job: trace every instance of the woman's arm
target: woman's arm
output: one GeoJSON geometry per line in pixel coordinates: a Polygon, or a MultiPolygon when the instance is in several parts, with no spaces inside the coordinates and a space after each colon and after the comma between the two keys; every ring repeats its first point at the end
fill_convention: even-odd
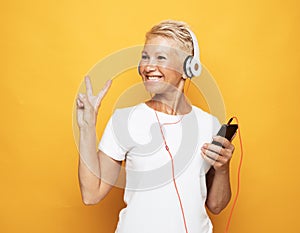
{"type": "Polygon", "coordinates": [[[79,180],[81,193],[84,204],[89,205],[97,204],[99,202],[106,196],[111,189],[118,177],[121,165],[121,162],[114,160],[108,156],[100,150],[96,151],[96,138],[95,127],[90,129],[81,129],[80,134],[80,140],[79,147],[80,157],[78,171],[79,180]]]}
{"type": "Polygon", "coordinates": [[[214,137],[214,141],[220,142],[224,148],[216,145],[207,143],[203,145],[202,150],[202,155],[205,160],[212,164],[211,168],[207,174],[207,185],[208,193],[207,197],[206,204],[209,210],[214,214],[218,214],[226,207],[229,202],[231,198],[230,173],[230,162],[234,148],[233,144],[225,138],[220,136],[214,137]]]}
{"type": "Polygon", "coordinates": [[[80,157],[78,171],[80,186],[83,202],[88,205],[97,203],[104,198],[111,188],[117,178],[119,171],[121,162],[117,162],[106,155],[102,152],[96,150],[96,122],[98,110],[100,106],[101,101],[111,85],[111,81],[107,82],[103,89],[95,97],[92,92],[91,80],[87,77],[85,78],[86,90],[86,94],[79,94],[77,101],[77,121],[79,129],[79,149],[80,157]]]}

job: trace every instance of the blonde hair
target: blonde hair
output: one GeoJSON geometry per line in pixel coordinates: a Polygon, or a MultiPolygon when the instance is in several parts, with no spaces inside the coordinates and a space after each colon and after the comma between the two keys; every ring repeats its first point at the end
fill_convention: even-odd
{"type": "Polygon", "coordinates": [[[152,27],[150,31],[146,33],[146,40],[151,38],[155,36],[161,36],[167,38],[172,39],[180,43],[180,48],[192,55],[193,55],[193,41],[191,36],[187,28],[189,28],[188,24],[184,23],[186,22],[171,20],[164,20],[166,21],[162,21],[158,24],[152,27]]]}

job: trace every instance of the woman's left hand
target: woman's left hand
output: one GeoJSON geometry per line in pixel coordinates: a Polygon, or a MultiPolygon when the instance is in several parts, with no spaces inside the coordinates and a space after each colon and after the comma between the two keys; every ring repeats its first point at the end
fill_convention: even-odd
{"type": "Polygon", "coordinates": [[[222,144],[223,148],[220,146],[210,143],[206,143],[202,146],[201,150],[201,154],[204,159],[213,166],[216,172],[228,172],[229,168],[229,164],[235,147],[234,146],[230,141],[223,137],[219,136],[215,136],[214,138],[213,136],[213,140],[222,144]]]}

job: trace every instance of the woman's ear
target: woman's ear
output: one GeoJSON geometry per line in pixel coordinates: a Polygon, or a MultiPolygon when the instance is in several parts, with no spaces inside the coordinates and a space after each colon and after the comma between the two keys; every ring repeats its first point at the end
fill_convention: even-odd
{"type": "Polygon", "coordinates": [[[182,77],[182,79],[186,80],[188,78],[185,73],[186,72],[183,72],[182,77]]]}

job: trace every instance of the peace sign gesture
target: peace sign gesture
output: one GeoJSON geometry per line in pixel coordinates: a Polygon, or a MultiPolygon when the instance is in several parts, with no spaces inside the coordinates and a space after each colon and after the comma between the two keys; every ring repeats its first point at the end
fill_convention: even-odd
{"type": "Polygon", "coordinates": [[[93,95],[93,91],[91,81],[88,75],[85,78],[86,94],[79,93],[76,102],[77,100],[77,122],[80,129],[84,127],[95,127],[98,111],[101,104],[101,102],[111,85],[112,81],[110,80],[107,81],[104,86],[101,90],[97,95],[93,95]]]}

